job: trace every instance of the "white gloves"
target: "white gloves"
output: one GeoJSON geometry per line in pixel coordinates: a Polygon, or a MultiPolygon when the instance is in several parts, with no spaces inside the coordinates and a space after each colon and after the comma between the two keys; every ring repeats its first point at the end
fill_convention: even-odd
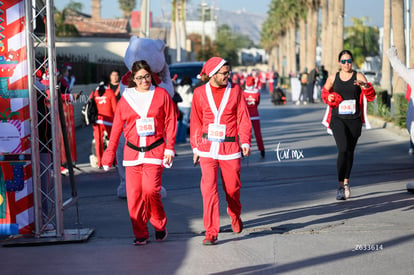
{"type": "Polygon", "coordinates": [[[386,54],[389,58],[398,56],[398,52],[396,47],[394,46],[393,46],[387,50],[386,53],[386,54]]]}

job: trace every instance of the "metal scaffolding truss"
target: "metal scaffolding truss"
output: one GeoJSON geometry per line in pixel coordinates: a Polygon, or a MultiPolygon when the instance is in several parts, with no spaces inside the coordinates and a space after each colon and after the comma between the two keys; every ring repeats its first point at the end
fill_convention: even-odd
{"type": "Polygon", "coordinates": [[[32,174],[34,205],[35,238],[27,239],[19,238],[9,240],[4,246],[25,245],[35,243],[65,242],[82,241],[87,240],[94,230],[79,228],[80,222],[78,213],[78,229],[64,230],[63,213],[66,208],[75,205],[78,211],[78,198],[73,175],[73,168],[70,160],[70,168],[72,192],[71,196],[64,203],[62,193],[61,160],[60,154],[61,150],[68,151],[68,146],[65,123],[61,123],[59,117],[63,117],[62,102],[57,83],[57,70],[55,40],[54,0],[24,0],[26,20],[26,39],[29,100],[31,123],[31,148],[32,174]],[[39,72],[49,72],[49,85],[46,89],[35,76],[39,72]],[[46,135],[40,129],[42,123],[51,129],[51,138],[41,140],[40,135],[46,135]],[[47,104],[50,108],[38,108],[38,102],[47,104]],[[60,148],[62,136],[65,144],[65,149],[60,148]],[[45,91],[49,89],[49,96],[45,91]]]}
{"type": "Polygon", "coordinates": [[[62,182],[60,171],[60,150],[59,146],[60,136],[59,116],[58,107],[58,99],[56,73],[49,73],[49,99],[44,89],[37,83],[36,74],[39,71],[43,72],[45,69],[51,72],[57,72],[55,44],[55,36],[53,14],[53,0],[40,0],[35,1],[29,0],[25,0],[27,54],[29,95],[31,118],[31,125],[32,171],[35,217],[35,235],[40,237],[47,228],[54,227],[56,237],[62,236],[64,232],[63,223],[62,182]],[[47,123],[51,128],[51,139],[44,145],[39,137],[39,127],[43,123],[47,123]],[[39,112],[37,103],[42,100],[44,102],[50,102],[49,112],[39,112]],[[49,153],[50,159],[40,157],[39,145],[49,153]],[[42,188],[41,177],[46,177],[50,179],[47,185],[42,188]],[[42,59],[37,59],[35,53],[41,51],[45,54],[42,59]],[[38,26],[38,22],[44,22],[44,26],[38,26]]]}

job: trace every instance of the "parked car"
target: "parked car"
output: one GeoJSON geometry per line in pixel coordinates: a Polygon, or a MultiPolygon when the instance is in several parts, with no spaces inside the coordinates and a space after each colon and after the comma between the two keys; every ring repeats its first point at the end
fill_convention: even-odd
{"type": "Polygon", "coordinates": [[[376,85],[380,84],[381,77],[381,73],[373,71],[363,71],[362,73],[364,74],[368,82],[373,83],[371,84],[376,85]]]}
{"type": "Polygon", "coordinates": [[[178,63],[170,64],[169,67],[171,77],[173,77],[177,75],[176,83],[179,84],[182,78],[182,77],[186,75],[191,77],[193,86],[196,85],[199,80],[197,77],[201,71],[204,64],[204,62],[180,62],[182,63],[178,63]]]}

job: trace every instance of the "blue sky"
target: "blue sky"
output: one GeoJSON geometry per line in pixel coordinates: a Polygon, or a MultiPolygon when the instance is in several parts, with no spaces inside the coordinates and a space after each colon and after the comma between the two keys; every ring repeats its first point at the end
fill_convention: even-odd
{"type": "MultiPolygon", "coordinates": [[[[345,24],[349,26],[349,19],[352,17],[360,17],[365,16],[370,17],[370,21],[369,25],[382,26],[383,18],[383,0],[345,0],[345,24]]],[[[215,3],[220,9],[227,10],[245,10],[253,13],[266,14],[271,0],[231,0],[205,0],[206,3],[210,4],[215,3]]],[[[114,18],[122,16],[119,7],[118,0],[101,0],[102,9],[101,16],[103,18],[114,18]]],[[[170,10],[171,0],[151,0],[151,10],[156,18],[165,13],[169,13],[170,10]]],[[[91,0],[74,0],[74,2],[82,2],[85,13],[91,14],[91,0]]],[[[55,0],[55,6],[60,10],[68,4],[71,0],[55,0]]],[[[200,4],[203,0],[188,0],[191,4],[196,5],[200,4]]],[[[137,0],[137,5],[136,10],[140,10],[141,0],[137,0]]]]}

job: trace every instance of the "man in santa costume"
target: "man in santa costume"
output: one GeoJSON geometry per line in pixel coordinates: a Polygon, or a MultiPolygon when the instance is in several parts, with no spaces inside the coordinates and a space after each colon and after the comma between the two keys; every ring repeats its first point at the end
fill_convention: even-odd
{"type": "Polygon", "coordinates": [[[246,80],[246,86],[243,93],[246,101],[250,117],[254,131],[258,148],[263,159],[265,156],[265,151],[261,131],[260,122],[260,118],[258,110],[258,106],[260,102],[260,94],[259,90],[255,85],[255,81],[252,76],[248,76],[246,80]]]}
{"type": "Polygon", "coordinates": [[[232,228],[235,233],[240,233],[244,227],[240,217],[241,211],[240,193],[241,183],[240,179],[241,155],[250,156],[251,132],[251,123],[246,103],[240,86],[229,83],[230,71],[230,66],[225,60],[219,57],[213,57],[206,62],[200,74],[202,81],[209,81],[204,85],[195,89],[193,96],[190,124],[190,140],[194,155],[193,160],[195,165],[200,162],[202,175],[200,187],[203,199],[203,220],[206,233],[203,245],[215,245],[220,228],[219,215],[219,201],[217,181],[217,173],[220,165],[222,180],[228,206],[227,211],[232,221],[232,228]]]}

